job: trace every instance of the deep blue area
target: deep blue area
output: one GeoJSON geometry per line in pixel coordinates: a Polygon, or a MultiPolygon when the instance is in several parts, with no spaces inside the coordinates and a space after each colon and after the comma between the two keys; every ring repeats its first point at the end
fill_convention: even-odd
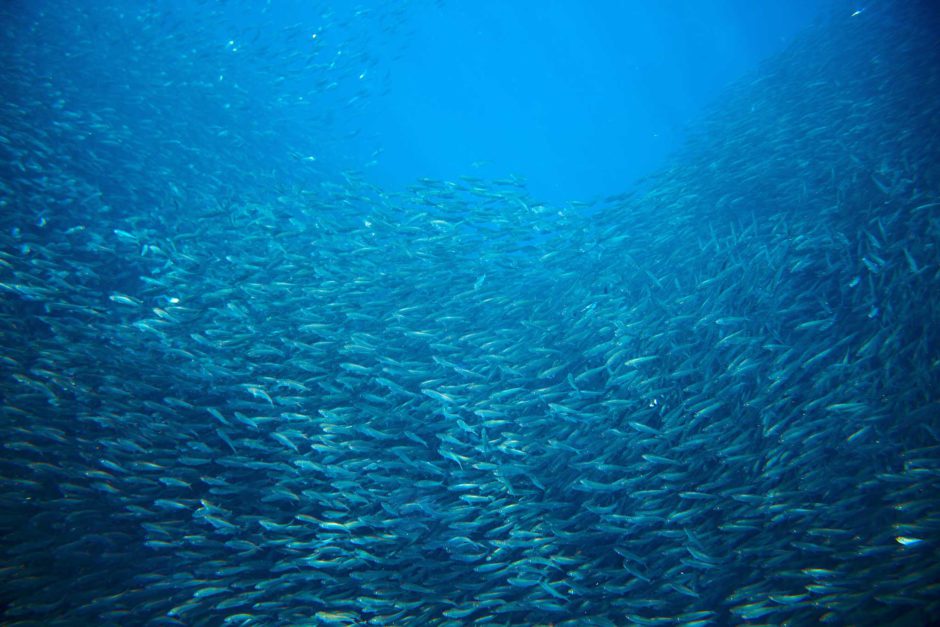
{"type": "Polygon", "coordinates": [[[785,47],[801,29],[834,9],[829,0],[801,0],[779,3],[726,0],[705,3],[671,0],[667,2],[518,2],[444,3],[415,10],[408,21],[407,44],[396,59],[382,59],[380,67],[388,73],[388,92],[372,99],[360,120],[366,138],[383,149],[369,170],[371,179],[389,188],[403,187],[420,175],[452,180],[462,173],[484,177],[524,176],[534,196],[549,201],[580,200],[617,193],[657,166],[681,141],[684,130],[727,85],[755,69],[761,60],[785,47]]]}

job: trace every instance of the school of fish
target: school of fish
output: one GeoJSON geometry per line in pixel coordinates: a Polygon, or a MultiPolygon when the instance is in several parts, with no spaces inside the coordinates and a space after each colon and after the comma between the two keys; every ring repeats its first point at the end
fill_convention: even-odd
{"type": "MultiPolygon", "coordinates": [[[[525,625],[924,624],[940,619],[940,54],[930,2],[892,2],[815,26],[715,103],[685,148],[632,192],[588,203],[547,204],[530,197],[521,178],[420,180],[406,193],[384,193],[358,174],[321,171],[314,148],[331,130],[325,115],[309,137],[291,137],[285,128],[300,103],[341,94],[354,108],[366,55],[328,53],[281,62],[278,46],[255,53],[256,65],[237,65],[199,36],[199,23],[161,19],[157,2],[24,9],[16,2],[1,8],[0,67],[7,96],[0,102],[0,391],[2,398],[0,620],[6,625],[525,625]]],[[[392,33],[405,19],[397,9],[369,18],[392,33]]]]}

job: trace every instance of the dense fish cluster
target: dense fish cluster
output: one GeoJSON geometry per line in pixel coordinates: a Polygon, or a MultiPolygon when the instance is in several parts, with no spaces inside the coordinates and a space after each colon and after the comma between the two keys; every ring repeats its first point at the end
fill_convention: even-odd
{"type": "MultiPolygon", "coordinates": [[[[239,86],[199,82],[218,65],[212,53],[178,56],[204,40],[132,7],[102,11],[106,32],[132,35],[128,61],[97,92],[81,56],[109,54],[89,43],[92,18],[68,7],[66,19],[5,15],[2,75],[11,95],[0,103],[0,393],[2,397],[0,619],[6,624],[282,625],[286,624],[507,625],[923,624],[940,618],[940,250],[940,74],[934,24],[918,3],[903,2],[817,27],[718,103],[687,148],[637,192],[590,205],[549,206],[529,197],[520,179],[420,181],[406,194],[387,194],[354,175],[311,174],[279,131],[288,87],[237,112],[239,86]],[[35,36],[56,24],[64,38],[35,36]]],[[[359,68],[311,64],[298,71],[324,80],[359,68]]]]}

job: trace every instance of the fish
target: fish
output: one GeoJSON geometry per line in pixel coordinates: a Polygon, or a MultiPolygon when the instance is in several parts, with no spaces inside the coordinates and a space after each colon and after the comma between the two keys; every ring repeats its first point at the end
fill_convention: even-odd
{"type": "Polygon", "coordinates": [[[391,191],[329,157],[351,139],[335,137],[335,118],[379,103],[381,57],[393,58],[420,6],[304,7],[292,18],[247,1],[195,8],[54,3],[34,10],[0,6],[3,98],[0,113],[0,405],[3,459],[0,618],[6,624],[658,624],[936,622],[940,426],[937,157],[940,62],[928,3],[891,1],[821,22],[718,97],[679,150],[635,190],[589,203],[550,203],[531,195],[522,177],[429,179],[391,191]]]}

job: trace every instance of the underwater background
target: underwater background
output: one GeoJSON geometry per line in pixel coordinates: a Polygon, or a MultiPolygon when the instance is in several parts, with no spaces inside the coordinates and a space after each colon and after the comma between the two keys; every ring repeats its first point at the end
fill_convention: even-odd
{"type": "Polygon", "coordinates": [[[7,625],[924,625],[940,618],[940,22],[935,3],[925,0],[750,2],[248,2],[9,2],[0,3],[0,618],[7,625]]]}

